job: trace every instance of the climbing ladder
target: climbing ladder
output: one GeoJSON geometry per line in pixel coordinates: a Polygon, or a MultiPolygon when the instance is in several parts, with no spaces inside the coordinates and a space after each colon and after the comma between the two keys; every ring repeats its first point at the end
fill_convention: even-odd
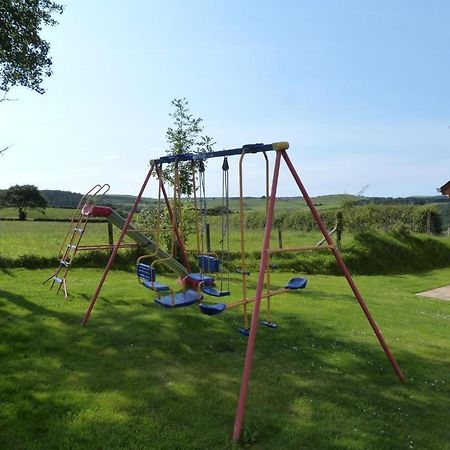
{"type": "Polygon", "coordinates": [[[91,206],[95,204],[98,198],[106,194],[111,187],[107,184],[102,185],[98,184],[90,189],[80,200],[71,221],[58,253],[58,259],[59,263],[54,273],[42,283],[45,284],[52,279],[50,289],[53,289],[55,283],[59,285],[57,292],[63,287],[65,298],[68,298],[67,284],[66,280],[68,272],[71,266],[71,262],[76,254],[91,214],[92,208],[91,206]]]}

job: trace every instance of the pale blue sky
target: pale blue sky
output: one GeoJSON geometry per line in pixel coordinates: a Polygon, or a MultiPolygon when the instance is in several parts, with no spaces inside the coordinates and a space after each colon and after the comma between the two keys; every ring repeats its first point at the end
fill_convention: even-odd
{"type": "MultiPolygon", "coordinates": [[[[204,118],[205,131],[217,141],[216,149],[239,147],[247,143],[288,140],[291,145],[290,154],[311,194],[356,193],[368,183],[367,195],[435,195],[434,189],[450,179],[450,2],[446,1],[238,1],[163,1],[69,0],[59,26],[44,33],[50,42],[55,74],[43,84],[48,92],[42,96],[23,89],[14,89],[10,95],[21,100],[0,104],[0,145],[15,144],[0,160],[0,189],[15,184],[32,183],[43,189],[62,189],[82,192],[98,182],[110,182],[113,193],[136,194],[146,173],[148,160],[165,154],[165,132],[170,123],[171,99],[186,96],[193,114],[204,118]]],[[[246,195],[262,195],[260,158],[248,158],[246,181],[246,195]]],[[[208,164],[208,195],[220,194],[219,162],[208,164]]],[[[294,185],[284,176],[280,188],[280,195],[299,195],[294,185]]],[[[233,160],[230,176],[233,196],[237,193],[237,160],[233,160]]]]}

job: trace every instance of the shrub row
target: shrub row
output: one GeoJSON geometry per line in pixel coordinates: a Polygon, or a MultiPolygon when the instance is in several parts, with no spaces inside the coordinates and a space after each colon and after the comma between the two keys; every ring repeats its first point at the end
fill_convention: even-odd
{"type": "MultiPolygon", "coordinates": [[[[428,205],[421,206],[411,205],[390,205],[369,204],[361,206],[348,206],[339,210],[335,209],[321,210],[320,215],[329,229],[334,227],[336,222],[336,212],[343,211],[344,230],[352,233],[366,231],[394,231],[404,228],[411,232],[423,233],[425,232],[442,233],[442,219],[436,207],[428,205]]],[[[286,211],[276,214],[274,225],[287,229],[291,229],[306,232],[317,230],[316,224],[309,210],[302,211],[286,211]]],[[[248,229],[260,229],[265,227],[267,215],[263,212],[248,212],[245,216],[245,224],[248,229]]],[[[230,218],[230,225],[238,228],[240,219],[238,214],[232,214],[230,218]]]]}

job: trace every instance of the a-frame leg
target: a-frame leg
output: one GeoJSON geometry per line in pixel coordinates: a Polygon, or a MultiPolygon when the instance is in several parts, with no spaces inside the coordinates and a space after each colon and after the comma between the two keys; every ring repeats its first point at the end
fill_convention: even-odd
{"type": "Polygon", "coordinates": [[[259,314],[267,262],[268,258],[268,253],[270,242],[270,237],[273,224],[273,219],[279,172],[281,156],[281,151],[277,151],[275,161],[271,191],[267,213],[266,225],[257,283],[254,306],[253,310],[246,354],[243,371],[239,398],[236,415],[233,434],[233,441],[238,442],[241,432],[244,415],[245,405],[250,377],[257,329],[259,318],[259,314]]]}
{"type": "Polygon", "coordinates": [[[333,241],[326,227],[307,192],[285,150],[278,150],[276,156],[270,197],[265,231],[255,298],[255,303],[253,311],[250,332],[241,383],[240,392],[233,433],[233,441],[236,442],[239,440],[242,428],[244,416],[246,400],[251,371],[261,299],[264,282],[265,267],[267,262],[270,238],[273,225],[273,217],[279,174],[281,155],[283,157],[307,204],[317,224],[335,257],[356,298],[397,375],[402,382],[405,382],[405,378],[401,370],[386,343],[378,327],[353,280],[339,252],[334,245],[333,241]]]}
{"type": "Polygon", "coordinates": [[[129,214],[122,229],[118,239],[113,249],[93,297],[88,307],[82,320],[82,325],[86,326],[93,308],[94,308],[95,304],[108,274],[113,264],[116,257],[121,244],[128,230],[131,221],[137,209],[139,203],[150,178],[154,168],[154,166],[152,163],[148,172],[137,197],[129,214]]]}
{"type": "Polygon", "coordinates": [[[363,311],[379,342],[390,362],[399,379],[403,382],[407,381],[390,350],[378,326],[372,316],[350,273],[347,268],[343,259],[336,247],[312,200],[311,200],[287,153],[283,151],[282,155],[306,202],[323,236],[329,245],[332,252],[355,297],[363,311]]]}

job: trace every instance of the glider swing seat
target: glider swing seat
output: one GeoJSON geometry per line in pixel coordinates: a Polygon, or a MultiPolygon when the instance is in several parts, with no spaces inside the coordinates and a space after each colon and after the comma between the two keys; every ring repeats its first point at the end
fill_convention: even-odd
{"type": "Polygon", "coordinates": [[[136,269],[137,271],[137,276],[140,283],[147,288],[159,292],[166,291],[170,290],[170,287],[156,281],[156,272],[155,268],[151,266],[144,263],[139,262],[136,269]]]}
{"type": "MultiPolygon", "coordinates": [[[[175,292],[164,296],[160,296],[154,299],[155,303],[165,307],[179,307],[192,305],[197,302],[198,298],[197,292],[193,290],[185,290],[187,291],[175,292]]],[[[156,281],[156,272],[155,268],[143,263],[137,263],[137,273],[140,283],[145,287],[158,293],[171,291],[170,287],[156,281]]]]}
{"type": "MultiPolygon", "coordinates": [[[[156,272],[155,265],[159,263],[164,263],[168,258],[154,260],[150,265],[142,263],[142,259],[155,257],[159,251],[157,249],[154,253],[142,256],[137,260],[136,269],[138,280],[140,284],[149,289],[156,292],[157,296],[154,300],[155,303],[161,306],[170,308],[188,306],[197,302],[199,297],[196,291],[188,289],[184,289],[180,292],[176,292],[167,285],[156,281],[156,272]],[[169,292],[169,294],[162,296],[160,294],[169,292]]],[[[159,173],[159,185],[157,209],[156,247],[159,248],[159,242],[161,227],[160,220],[161,214],[161,192],[163,189],[163,181],[159,173]]],[[[170,257],[173,258],[175,245],[175,234],[174,225],[172,222],[172,232],[171,253],[170,257]]],[[[183,286],[185,285],[183,279],[183,286]]]]}
{"type": "MultiPolygon", "coordinates": [[[[222,303],[210,304],[200,303],[199,305],[200,311],[204,314],[211,316],[216,315],[221,313],[227,309],[227,303],[222,303]]],[[[295,277],[290,279],[288,283],[279,291],[276,293],[286,292],[306,288],[307,283],[307,279],[302,277],[295,277]]],[[[271,328],[277,328],[276,324],[269,321],[262,321],[261,323],[271,328]]],[[[231,307],[238,306],[237,305],[231,305],[231,307]]],[[[242,334],[247,335],[246,333],[241,332],[242,334]]]]}

